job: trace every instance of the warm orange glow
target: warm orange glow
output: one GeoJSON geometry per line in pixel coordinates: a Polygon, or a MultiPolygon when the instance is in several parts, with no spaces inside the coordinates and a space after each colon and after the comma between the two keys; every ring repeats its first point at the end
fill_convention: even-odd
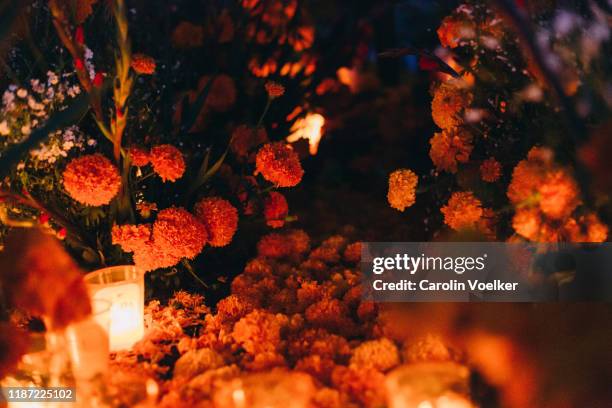
{"type": "Polygon", "coordinates": [[[303,118],[298,119],[293,125],[290,130],[292,133],[288,136],[286,140],[291,143],[295,142],[300,139],[307,139],[309,143],[309,151],[311,155],[316,155],[318,150],[318,146],[322,136],[322,130],[325,123],[325,118],[321,115],[317,113],[309,113],[303,118]]]}

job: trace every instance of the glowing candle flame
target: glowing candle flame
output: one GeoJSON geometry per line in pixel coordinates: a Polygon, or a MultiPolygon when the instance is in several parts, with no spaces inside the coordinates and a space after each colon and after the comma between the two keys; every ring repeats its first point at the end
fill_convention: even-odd
{"type": "Polygon", "coordinates": [[[303,118],[298,119],[293,125],[290,130],[292,133],[287,137],[287,141],[291,143],[295,142],[300,139],[307,139],[309,143],[309,151],[311,155],[316,155],[318,150],[318,146],[322,136],[322,129],[325,123],[325,118],[321,115],[317,113],[309,113],[303,118]]]}

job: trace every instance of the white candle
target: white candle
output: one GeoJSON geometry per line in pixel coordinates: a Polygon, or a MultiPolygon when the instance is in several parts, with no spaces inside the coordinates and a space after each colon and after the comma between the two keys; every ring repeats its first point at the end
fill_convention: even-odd
{"type": "Polygon", "coordinates": [[[144,274],[134,266],[128,265],[107,268],[90,273],[85,277],[92,299],[98,299],[107,301],[111,303],[110,311],[109,338],[111,352],[129,348],[143,337],[144,331],[144,274]]]}

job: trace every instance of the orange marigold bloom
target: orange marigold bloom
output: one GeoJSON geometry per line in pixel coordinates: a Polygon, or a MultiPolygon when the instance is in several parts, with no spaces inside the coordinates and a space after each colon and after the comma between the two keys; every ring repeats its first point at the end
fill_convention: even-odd
{"type": "Polygon", "coordinates": [[[472,135],[460,127],[456,129],[446,130],[434,134],[430,141],[431,148],[429,153],[432,161],[438,170],[456,173],[457,169],[458,163],[465,163],[468,161],[473,148],[472,143],[472,135]]]}
{"type": "Polygon", "coordinates": [[[608,236],[608,227],[600,221],[599,217],[594,213],[588,213],[588,214],[581,216],[577,220],[573,218],[569,218],[566,222],[563,227],[564,232],[570,242],[604,242],[608,236]]]}
{"type": "Polygon", "coordinates": [[[512,225],[516,233],[531,241],[538,241],[542,222],[539,211],[533,208],[518,209],[512,220],[512,225]]]}
{"type": "Polygon", "coordinates": [[[192,259],[201,252],[208,239],[208,234],[205,226],[194,216],[183,208],[172,207],[160,211],[153,226],[153,240],[156,247],[165,251],[169,254],[176,257],[192,259]]]}
{"type": "Polygon", "coordinates": [[[541,211],[551,219],[561,219],[570,215],[580,203],[578,187],[572,176],[568,174],[565,170],[562,169],[549,173],[539,189],[540,198],[539,203],[541,211]]]}
{"type": "Polygon", "coordinates": [[[172,34],[172,43],[174,47],[181,49],[187,49],[199,47],[203,44],[204,38],[204,28],[200,26],[187,21],[182,21],[177,26],[172,34]]]}
{"type": "Polygon", "coordinates": [[[282,326],[283,320],[276,315],[257,308],[239,320],[234,326],[232,336],[236,342],[240,344],[248,354],[255,354],[276,351],[280,343],[280,331],[282,326]]]}
{"type": "Polygon", "coordinates": [[[116,245],[120,245],[125,252],[134,252],[141,248],[150,240],[152,231],[151,224],[143,224],[137,225],[128,224],[124,225],[113,225],[111,232],[112,243],[116,245]]]}
{"type": "Polygon", "coordinates": [[[483,181],[487,182],[491,182],[491,183],[496,181],[500,178],[501,174],[501,165],[495,158],[491,157],[482,162],[480,169],[481,177],[483,181]]]}
{"type": "Polygon", "coordinates": [[[150,75],[154,73],[156,69],[156,65],[155,60],[151,57],[144,54],[134,54],[132,57],[131,67],[133,68],[135,72],[139,74],[150,75]]]}
{"type": "Polygon", "coordinates": [[[251,149],[264,143],[268,142],[268,138],[266,130],[262,127],[255,129],[245,125],[240,125],[234,129],[231,137],[230,146],[231,150],[239,157],[247,157],[251,149]]]}
{"type": "Polygon", "coordinates": [[[385,393],[384,388],[379,386],[385,382],[385,375],[374,368],[368,367],[367,368],[351,366],[347,367],[343,366],[337,366],[332,373],[332,382],[335,387],[342,392],[350,395],[352,399],[359,402],[362,406],[371,407],[385,406],[385,393]]]}
{"type": "Polygon", "coordinates": [[[273,99],[277,98],[281,96],[285,93],[285,88],[283,85],[273,81],[267,81],[265,84],[265,88],[267,93],[269,97],[273,99]]]}
{"type": "Polygon", "coordinates": [[[217,247],[221,247],[230,243],[237,229],[238,221],[238,213],[235,207],[228,201],[218,197],[209,197],[201,200],[195,205],[194,212],[196,216],[205,226],[209,234],[209,242],[211,246],[217,247]]]}
{"type": "Polygon", "coordinates": [[[142,167],[146,165],[150,162],[150,153],[146,149],[136,146],[128,148],[128,154],[130,161],[133,166],[142,167]]]}
{"type": "Polygon", "coordinates": [[[528,154],[527,159],[520,161],[514,169],[511,182],[508,187],[507,196],[515,206],[538,206],[544,215],[552,219],[556,220],[568,217],[580,203],[578,187],[575,181],[567,169],[555,165],[553,161],[553,154],[551,150],[546,148],[533,148],[528,154]]]}
{"type": "MultiPolygon", "coordinates": [[[[237,93],[234,80],[226,74],[222,74],[215,76],[205,102],[205,106],[216,112],[227,112],[236,102],[237,93]]],[[[198,92],[202,92],[210,80],[210,76],[203,76],[198,83],[198,92]]]]}
{"type": "Polygon", "coordinates": [[[159,245],[152,240],[145,243],[134,252],[133,257],[134,264],[144,271],[150,271],[162,268],[167,268],[175,265],[179,262],[181,258],[170,252],[167,247],[163,245],[159,245]]]}
{"type": "Polygon", "coordinates": [[[182,177],[184,173],[186,165],[182,154],[176,147],[167,144],[152,147],[150,155],[150,160],[154,170],[161,178],[164,182],[168,180],[173,182],[182,177]]]}
{"type": "Polygon", "coordinates": [[[434,91],[434,95],[431,106],[433,122],[439,127],[446,130],[456,127],[462,123],[462,118],[458,117],[465,108],[472,102],[472,95],[464,89],[455,84],[446,82],[439,85],[434,91]]]}
{"type": "Polygon", "coordinates": [[[66,191],[71,198],[83,204],[93,206],[98,206],[107,204],[115,197],[119,190],[121,185],[121,177],[117,168],[109,159],[99,153],[79,157],[70,161],[63,172],[63,184],[66,191]]]}
{"type": "Polygon", "coordinates": [[[277,233],[273,233],[265,235],[261,238],[257,245],[258,253],[261,256],[272,258],[281,258],[286,256],[290,254],[290,246],[287,241],[285,237],[281,234],[277,233]]]}
{"type": "Polygon", "coordinates": [[[388,180],[389,185],[387,197],[390,206],[400,211],[404,211],[408,207],[412,206],[415,202],[416,194],[416,189],[418,181],[418,176],[412,171],[408,169],[398,169],[391,173],[388,180]]]}
{"type": "Polygon", "coordinates": [[[264,200],[264,215],[267,225],[273,228],[279,228],[283,226],[289,210],[287,201],[284,196],[280,193],[272,191],[264,200]]]}
{"type": "Polygon", "coordinates": [[[372,367],[383,372],[388,370],[396,366],[400,363],[400,358],[398,349],[394,342],[386,338],[375,339],[377,340],[366,341],[362,343],[354,349],[349,364],[361,367],[372,367]]]}
{"type": "Polygon", "coordinates": [[[282,142],[277,142],[264,145],[258,152],[256,158],[256,170],[255,174],[261,173],[264,178],[273,183],[278,187],[292,187],[298,184],[301,180],[304,172],[297,154],[290,146],[282,142]]]}
{"type": "Polygon", "coordinates": [[[473,24],[467,21],[465,21],[455,16],[446,16],[437,31],[437,34],[441,44],[443,47],[454,48],[458,46],[462,40],[472,38],[476,35],[473,27],[471,27],[473,24]]]}
{"type": "Polygon", "coordinates": [[[468,228],[473,228],[483,215],[483,209],[480,200],[476,198],[472,192],[454,192],[446,205],[440,209],[444,216],[444,222],[451,228],[455,230],[460,230],[468,228]]]}

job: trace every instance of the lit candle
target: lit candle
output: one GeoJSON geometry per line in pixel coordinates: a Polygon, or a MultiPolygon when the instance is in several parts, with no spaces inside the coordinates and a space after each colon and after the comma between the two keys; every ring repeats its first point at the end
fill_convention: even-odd
{"type": "Polygon", "coordinates": [[[388,374],[385,382],[387,393],[387,400],[390,408],[473,408],[474,406],[467,397],[469,390],[469,371],[467,367],[451,362],[432,362],[430,363],[419,363],[400,366],[388,374]]]}
{"type": "Polygon", "coordinates": [[[110,352],[129,348],[143,337],[144,331],[144,273],[133,265],[125,265],[106,268],[91,273],[85,276],[85,281],[88,286],[92,299],[98,299],[111,302],[109,332],[110,352]]]}

